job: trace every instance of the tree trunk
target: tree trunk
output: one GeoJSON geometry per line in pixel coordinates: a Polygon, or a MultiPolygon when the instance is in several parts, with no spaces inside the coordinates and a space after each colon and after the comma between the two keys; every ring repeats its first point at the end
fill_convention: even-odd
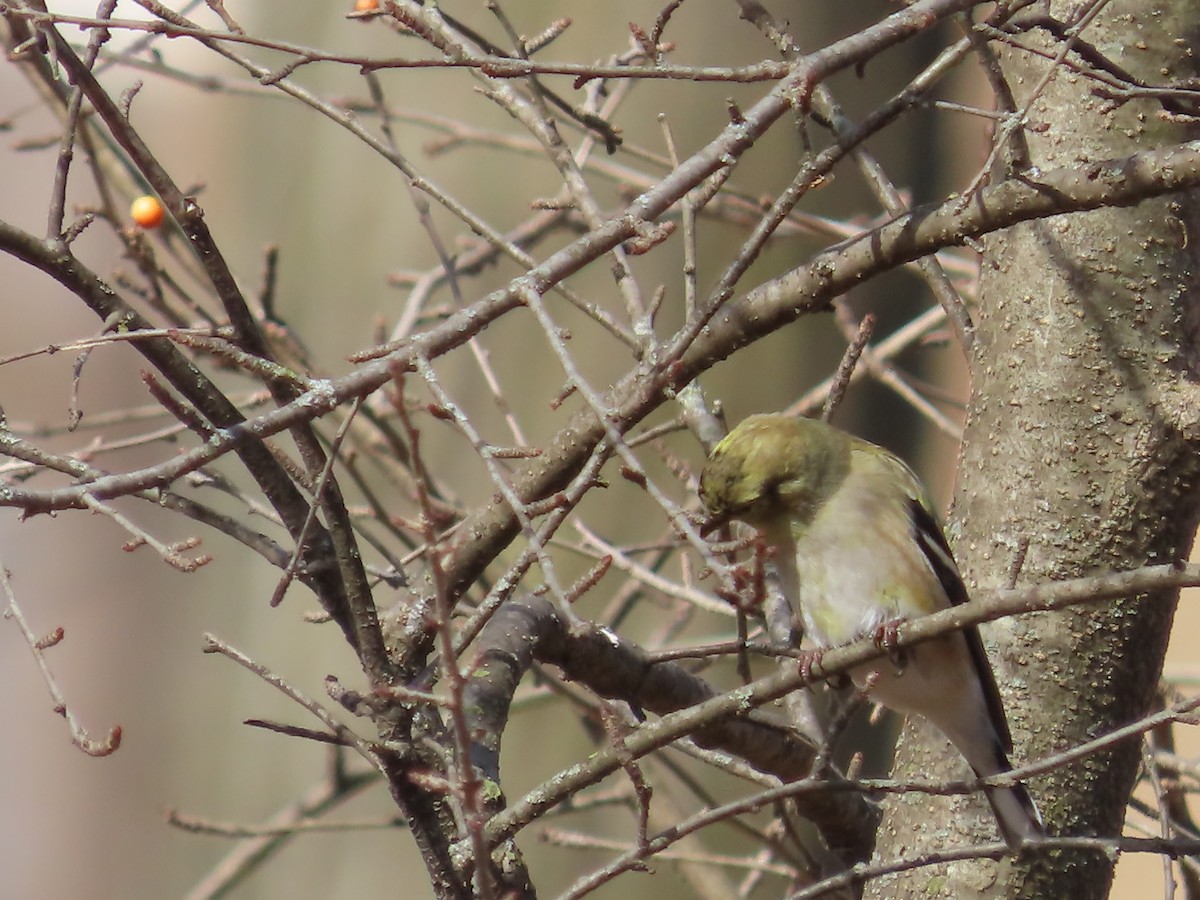
{"type": "MultiPolygon", "coordinates": [[[[1017,583],[1034,583],[1186,558],[1196,528],[1200,399],[1195,390],[1200,209],[1194,197],[1177,197],[1017,226],[984,242],[983,273],[972,364],[973,384],[950,538],[968,582],[983,591],[1004,586],[1025,542],[1029,547],[1017,583]]],[[[1000,622],[983,629],[1013,726],[1016,762],[1044,758],[1092,739],[1147,713],[1157,685],[1177,597],[1171,593],[1000,622]]],[[[1034,98],[1051,62],[1011,50],[999,62],[1019,110],[1032,103],[1024,135],[997,164],[1025,170],[1035,183],[1038,167],[1079,165],[1197,136],[1161,115],[1161,105],[1141,100],[1118,106],[1092,92],[1097,85],[1061,68],[1034,98]]],[[[1034,853],[1018,864],[1011,860],[919,869],[871,886],[872,896],[1008,896],[1098,898],[1107,896],[1115,858],[1098,853],[1034,853]]],[[[1196,33],[1194,0],[1128,2],[1108,5],[1082,38],[1133,75],[1158,82],[1196,77],[1197,60],[1178,36],[1196,33]]],[[[1140,756],[1137,741],[1129,741],[1029,783],[1053,834],[1118,836],[1140,756]]],[[[986,803],[915,795],[890,804],[877,849],[884,859],[995,833],[986,803]]],[[[953,750],[932,731],[909,723],[897,755],[896,778],[921,778],[965,769],[953,750]]],[[[1020,39],[1055,53],[1057,47],[1037,28],[1020,39]]],[[[1054,2],[1050,13],[1065,17],[1073,4],[1054,2]]]]}

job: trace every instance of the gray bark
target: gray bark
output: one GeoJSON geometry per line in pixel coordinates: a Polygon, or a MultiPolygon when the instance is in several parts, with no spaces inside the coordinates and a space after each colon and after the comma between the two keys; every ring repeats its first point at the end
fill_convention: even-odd
{"type": "MultiPolygon", "coordinates": [[[[969,583],[985,589],[1003,586],[1023,541],[1030,547],[1017,583],[1034,583],[1186,558],[1196,527],[1200,396],[1196,393],[1197,252],[1200,247],[1200,208],[1192,195],[1019,225],[986,241],[972,368],[973,384],[950,538],[969,583]]],[[[1093,738],[1148,712],[1157,685],[1177,597],[1174,592],[1006,621],[983,628],[1013,727],[1017,759],[1040,759],[1093,738]]],[[[1087,166],[1091,161],[1194,138],[1196,130],[1162,118],[1155,103],[1133,102],[1118,107],[1092,93],[1095,84],[1061,69],[1032,104],[1025,140],[1032,166],[1087,166]]],[[[1034,852],[1021,862],[984,862],[920,869],[870,887],[871,896],[1002,896],[1100,898],[1108,895],[1114,859],[1102,854],[1034,852]]],[[[1082,37],[1133,74],[1156,82],[1196,77],[1198,60],[1187,52],[1197,27],[1194,1],[1112,3],[1082,37]]],[[[1119,835],[1140,754],[1133,741],[1029,783],[1053,835],[1119,835]]],[[[981,800],[911,796],[890,804],[877,850],[884,859],[987,835],[994,827],[981,800]]],[[[896,778],[967,771],[944,741],[930,730],[909,725],[897,756],[896,778]]],[[[1048,69],[1049,61],[1010,51],[1000,60],[1019,109],[1027,102],[1048,69]]],[[[1019,148],[999,164],[1022,166],[1019,148]]],[[[1066,16],[1068,3],[1052,3],[1052,13],[1066,16]]]]}

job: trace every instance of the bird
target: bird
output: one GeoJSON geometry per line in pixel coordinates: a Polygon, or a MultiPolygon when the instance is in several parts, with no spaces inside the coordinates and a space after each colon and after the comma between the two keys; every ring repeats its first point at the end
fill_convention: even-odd
{"type": "MultiPolygon", "coordinates": [[[[882,648],[898,623],[967,602],[967,590],[921,482],[905,463],[888,451],[823,422],[780,414],[760,414],[746,418],[715,446],[702,471],[698,491],[708,514],[708,528],[737,519],[757,529],[769,549],[787,598],[793,603],[817,652],[873,635],[882,648]]],[[[977,629],[972,626],[906,648],[892,657],[872,661],[850,670],[851,679],[874,701],[903,714],[917,714],[933,724],[957,748],[979,779],[1009,772],[1012,739],[995,678],[977,629]]],[[[1002,838],[1014,852],[1045,835],[1044,822],[1024,784],[984,786],[1002,838]]]]}

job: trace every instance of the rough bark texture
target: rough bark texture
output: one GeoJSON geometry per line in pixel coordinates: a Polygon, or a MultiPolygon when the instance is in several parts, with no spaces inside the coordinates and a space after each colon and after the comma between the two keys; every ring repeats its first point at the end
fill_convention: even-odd
{"type": "MultiPolygon", "coordinates": [[[[1120,209],[1068,216],[1014,228],[986,241],[970,407],[950,537],[969,582],[983,588],[1002,587],[1024,540],[1030,547],[1018,583],[1037,582],[1179,559],[1187,555],[1197,525],[1197,454],[1197,254],[1200,244],[1197,198],[1181,196],[1120,209]]],[[[1176,602],[1175,594],[1077,608],[1068,612],[1006,621],[983,629],[1012,720],[1017,759],[1040,758],[1082,743],[1146,712],[1157,684],[1176,602]]],[[[1196,136],[1159,116],[1154,105],[1134,102],[1118,108],[1090,92],[1094,85],[1061,69],[1032,106],[1026,135],[1032,166],[1088,165],[1092,161],[1196,136]]],[[[1023,864],[981,862],[917,870],[869,888],[873,896],[1004,896],[1098,898],[1107,896],[1114,860],[1101,855],[1054,853],[1023,864]]],[[[1194,0],[1113,3],[1084,34],[1086,40],[1137,76],[1166,80],[1196,77],[1198,61],[1187,53],[1197,32],[1194,0]]],[[[1139,760],[1137,743],[1131,742],[1031,783],[1052,834],[1117,835],[1139,760]]],[[[987,834],[994,828],[983,802],[912,796],[890,805],[877,850],[884,859],[987,834]]],[[[951,749],[932,731],[910,725],[897,755],[897,778],[966,771],[951,749]]],[[[1050,63],[1010,52],[1001,61],[1019,108],[1028,101],[1050,63]]],[[[1067,3],[1053,3],[1052,13],[1065,16],[1067,3]]]]}

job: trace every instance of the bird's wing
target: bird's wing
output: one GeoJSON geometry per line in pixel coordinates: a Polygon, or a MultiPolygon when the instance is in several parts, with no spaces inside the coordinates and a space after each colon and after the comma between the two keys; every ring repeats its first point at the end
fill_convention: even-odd
{"type": "MultiPolygon", "coordinates": [[[[951,605],[959,605],[970,600],[967,591],[940,526],[928,508],[917,497],[910,497],[910,510],[913,526],[913,535],[937,577],[951,605]]],[[[1012,750],[1012,739],[993,671],[976,626],[962,629],[988,708],[989,716],[1006,752],[1012,750]]]]}

